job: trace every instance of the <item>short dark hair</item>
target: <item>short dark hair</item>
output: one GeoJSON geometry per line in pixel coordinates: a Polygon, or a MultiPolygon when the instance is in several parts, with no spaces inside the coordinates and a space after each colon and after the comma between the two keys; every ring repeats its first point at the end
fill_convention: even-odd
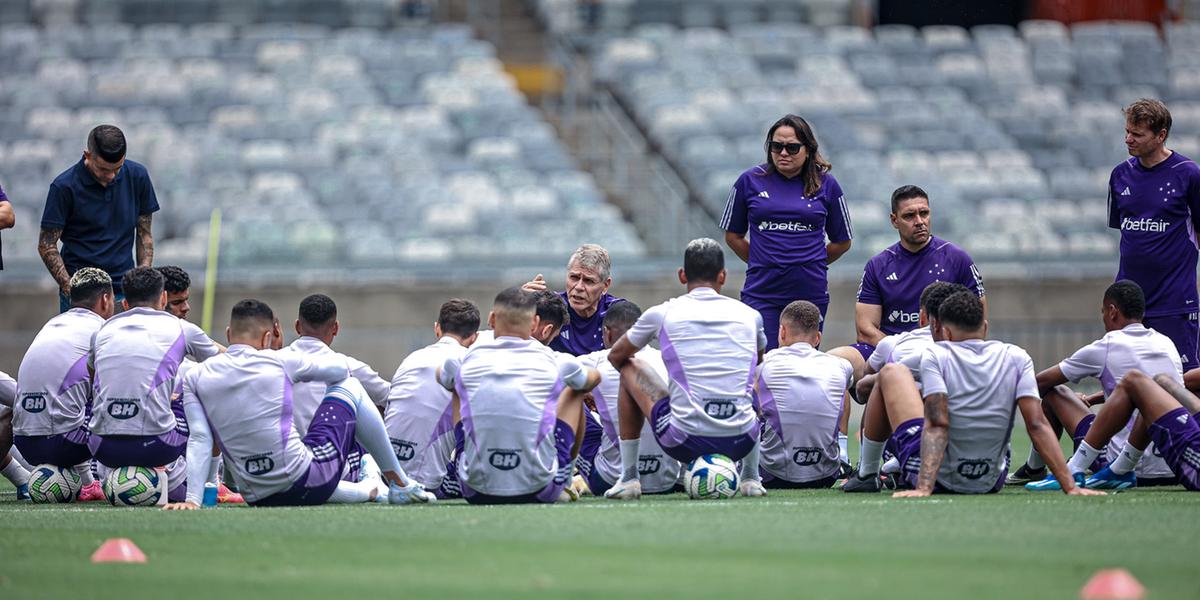
{"type": "Polygon", "coordinates": [[[631,328],[641,315],[642,311],[639,306],[632,302],[626,300],[622,300],[609,306],[604,316],[602,325],[612,330],[624,332],[631,328]]]}
{"type": "Polygon", "coordinates": [[[84,267],[75,272],[72,276],[70,282],[70,300],[72,307],[85,308],[93,308],[103,294],[113,295],[112,279],[106,272],[101,269],[93,267],[84,267]]]}
{"type": "Polygon", "coordinates": [[[820,330],[821,318],[821,311],[814,303],[804,300],[797,300],[788,304],[781,313],[780,320],[805,333],[812,333],[820,330]]]}
{"type": "Polygon", "coordinates": [[[451,334],[463,338],[470,336],[478,331],[481,323],[480,310],[472,302],[462,299],[451,299],[441,306],[437,322],[444,334],[451,334]]]}
{"type": "Polygon", "coordinates": [[[540,320],[544,323],[548,322],[553,324],[556,328],[560,328],[570,323],[570,319],[566,303],[558,293],[547,290],[537,292],[533,292],[536,297],[536,314],[540,320]]]}
{"type": "Polygon", "coordinates": [[[514,286],[501,291],[495,298],[493,303],[495,308],[505,309],[517,312],[534,312],[538,302],[538,298],[534,293],[526,291],[518,286],[514,286]]]}
{"type": "Polygon", "coordinates": [[[190,288],[190,278],[187,272],[183,269],[177,266],[171,265],[165,265],[154,268],[164,277],[164,289],[170,294],[180,293],[186,291],[190,288]]]}
{"type": "Polygon", "coordinates": [[[270,329],[275,324],[275,317],[273,311],[266,303],[256,299],[245,299],[236,303],[232,308],[229,328],[234,335],[253,334],[256,326],[259,330],[270,329]]]}
{"type": "Polygon", "coordinates": [[[103,124],[95,127],[89,132],[87,147],[90,153],[97,155],[105,161],[111,163],[119,162],[126,155],[126,140],[122,131],[114,125],[103,124]]]}
{"type": "Polygon", "coordinates": [[[895,190],[892,194],[891,199],[891,213],[896,214],[900,204],[905,201],[916,198],[925,198],[928,204],[929,195],[923,189],[915,185],[903,185],[895,190]]]}
{"type": "Polygon", "coordinates": [[[976,330],[982,326],[984,318],[984,312],[982,301],[973,293],[968,290],[962,290],[952,294],[943,301],[938,309],[938,319],[943,323],[954,325],[969,330],[976,330]]]}
{"type": "Polygon", "coordinates": [[[127,303],[132,306],[145,306],[153,303],[160,297],[164,290],[164,276],[152,267],[135,267],[124,274],[123,281],[124,296],[127,303]]]}
{"type": "Polygon", "coordinates": [[[710,238],[698,238],[690,242],[685,249],[684,258],[684,273],[689,282],[704,282],[715,283],[720,273],[724,268],[724,251],[718,243],[710,238]]]}
{"type": "Polygon", "coordinates": [[[302,324],[312,327],[319,327],[327,325],[337,318],[337,306],[329,296],[319,293],[310,295],[303,299],[299,306],[298,316],[302,324]]]}
{"type": "Polygon", "coordinates": [[[1118,280],[1109,286],[1104,293],[1103,303],[1113,303],[1125,318],[1138,321],[1142,320],[1145,314],[1145,296],[1141,287],[1136,283],[1130,280],[1118,280]]]}
{"type": "Polygon", "coordinates": [[[1169,134],[1172,124],[1172,117],[1165,104],[1156,99],[1142,98],[1133,102],[1123,110],[1126,120],[1134,124],[1147,127],[1151,132],[1156,134],[1161,131],[1165,131],[1169,134]]]}
{"type": "Polygon", "coordinates": [[[929,319],[937,318],[939,308],[946,298],[955,293],[962,291],[969,291],[969,289],[962,285],[957,283],[936,281],[925,287],[920,296],[920,307],[924,309],[929,319]]]}

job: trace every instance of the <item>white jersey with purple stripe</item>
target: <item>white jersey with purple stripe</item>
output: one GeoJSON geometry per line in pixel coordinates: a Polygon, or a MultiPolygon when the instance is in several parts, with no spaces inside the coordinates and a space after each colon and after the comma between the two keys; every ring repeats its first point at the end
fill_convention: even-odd
{"type": "Polygon", "coordinates": [[[404,359],[394,374],[386,400],[384,422],[394,451],[406,473],[430,489],[437,489],[446,473],[446,468],[454,443],[453,434],[454,424],[451,408],[451,392],[440,385],[436,377],[437,369],[443,366],[447,359],[461,359],[468,349],[451,337],[445,336],[433,344],[415,351],[404,359]]]}
{"type": "Polygon", "coordinates": [[[176,418],[171,408],[171,397],[174,391],[179,365],[188,354],[201,362],[219,353],[218,347],[203,331],[193,324],[165,312],[146,307],[136,307],[111,318],[96,332],[92,346],[94,405],[90,428],[93,434],[150,436],[163,434],[176,428],[176,418]]]}
{"type": "Polygon", "coordinates": [[[197,404],[202,409],[209,429],[213,434],[246,500],[253,502],[289,488],[305,475],[314,453],[304,443],[293,421],[294,408],[293,391],[295,384],[303,382],[335,383],[347,378],[350,372],[344,358],[335,353],[317,357],[304,354],[255,349],[246,345],[237,344],[230,347],[226,353],[208,360],[190,370],[184,378],[183,405],[197,404]]]}
{"type": "MultiPolygon", "coordinates": [[[[593,466],[605,481],[613,484],[621,479],[621,461],[619,443],[618,398],[620,375],[608,360],[610,350],[606,349],[580,357],[583,366],[597,369],[601,376],[601,381],[592,393],[602,426],[602,441],[593,466]]],[[[671,490],[677,483],[681,469],[680,463],[666,454],[657,443],[650,422],[643,424],[638,455],[640,479],[643,491],[647,493],[656,493],[671,490]]],[[[644,347],[636,353],[635,357],[646,364],[665,381],[668,375],[659,351],[651,347],[644,347]]]]}
{"type": "Polygon", "coordinates": [[[460,481],[479,493],[496,496],[518,496],[538,492],[550,484],[559,468],[554,433],[559,395],[568,386],[578,390],[587,384],[587,372],[575,357],[556,352],[534,340],[504,336],[487,343],[473,345],[462,358],[448,358],[443,365],[439,383],[458,394],[465,441],[463,453],[459,456],[458,473],[460,481]]]}
{"type": "MultiPolygon", "coordinates": [[[[380,377],[376,371],[361,361],[337,352],[319,339],[307,336],[302,336],[279,352],[286,353],[309,354],[315,362],[334,355],[347,362],[352,376],[358,380],[374,403],[381,406],[386,401],[389,388],[388,382],[380,377]]],[[[293,417],[296,428],[302,436],[306,434],[318,407],[324,399],[327,386],[323,383],[311,383],[297,383],[293,389],[294,412],[293,417]]]]}
{"type": "MultiPolygon", "coordinates": [[[[1099,379],[1106,398],[1110,395],[1121,379],[1130,371],[1135,369],[1153,375],[1168,373],[1181,385],[1183,371],[1180,355],[1171,339],[1139,323],[1133,323],[1119,330],[1107,332],[1102,338],[1078,350],[1068,358],[1059,363],[1060,370],[1069,381],[1076,382],[1090,377],[1099,379]]],[[[1169,477],[1173,474],[1165,461],[1154,452],[1151,446],[1139,462],[1135,471],[1137,476],[1145,478],[1169,477]]],[[[1107,448],[1106,454],[1110,461],[1114,461],[1125,445],[1137,415],[1136,410],[1126,427],[1112,438],[1107,448]]]]}
{"type": "Polygon", "coordinates": [[[1024,397],[1039,398],[1032,360],[1024,350],[1014,345],[998,341],[972,339],[959,342],[938,342],[926,349],[921,362],[923,392],[926,397],[936,394],[946,394],[948,399],[949,430],[946,452],[936,480],[944,486],[959,493],[985,493],[993,488],[1006,467],[1006,460],[1018,399],[1024,397]]]}
{"type": "Polygon", "coordinates": [[[898,363],[910,369],[919,386],[920,380],[920,362],[926,348],[931,347],[934,343],[929,325],[909,331],[887,336],[879,342],[868,361],[868,365],[873,372],[879,373],[885,364],[898,363]]]}
{"type": "Polygon", "coordinates": [[[625,336],[637,348],[645,347],[654,337],[659,340],[663,360],[667,368],[671,413],[674,426],[690,435],[713,437],[731,437],[751,432],[757,423],[751,393],[759,352],[766,347],[761,314],[739,301],[722,295],[709,287],[697,287],[688,293],[646,310],[625,336]]]}
{"type": "Polygon", "coordinates": [[[92,399],[92,384],[88,369],[88,361],[93,337],[106,321],[97,314],[84,308],[73,308],[49,320],[35,338],[23,358],[18,373],[17,401],[14,411],[13,430],[15,435],[30,436],[46,436],[66,433],[86,424],[86,410],[92,399]]]}
{"type": "Polygon", "coordinates": [[[853,366],[844,359],[817,350],[808,343],[797,343],[767,352],[760,368],[755,392],[757,401],[766,424],[760,439],[762,470],[777,478],[793,482],[807,482],[825,478],[838,472],[840,451],[837,439],[844,398],[853,375],[853,366]]]}

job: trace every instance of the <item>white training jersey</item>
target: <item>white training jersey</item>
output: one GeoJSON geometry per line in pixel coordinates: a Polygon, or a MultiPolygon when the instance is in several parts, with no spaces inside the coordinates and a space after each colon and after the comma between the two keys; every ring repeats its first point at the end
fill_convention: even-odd
{"type": "Polygon", "coordinates": [[[886,364],[897,363],[909,368],[915,380],[920,384],[920,362],[926,348],[935,343],[928,325],[920,328],[888,336],[881,340],[868,360],[869,367],[876,373],[880,372],[886,364]]]}
{"type": "Polygon", "coordinates": [[[1024,397],[1039,398],[1032,360],[1024,350],[1014,345],[998,341],[973,339],[960,342],[938,342],[925,350],[921,364],[923,392],[926,397],[940,393],[948,396],[949,431],[947,448],[936,480],[944,486],[959,493],[985,493],[992,489],[1004,470],[1018,399],[1024,397]]]}
{"type": "Polygon", "coordinates": [[[17,384],[16,380],[6,373],[0,371],[0,406],[10,409],[14,406],[17,393],[17,384]]]}
{"type": "Polygon", "coordinates": [[[386,401],[384,421],[393,450],[406,473],[429,489],[437,489],[445,475],[454,444],[451,392],[439,384],[436,374],[448,359],[461,359],[468,349],[450,336],[444,336],[436,342],[413,352],[402,361],[392,379],[386,401]]]}
{"type": "MultiPolygon", "coordinates": [[[[1152,376],[1166,372],[1182,385],[1183,370],[1180,356],[1173,342],[1166,336],[1146,327],[1140,323],[1133,323],[1119,330],[1107,332],[1102,338],[1080,349],[1059,364],[1060,370],[1069,381],[1074,382],[1090,377],[1099,379],[1106,399],[1129,371],[1136,369],[1152,376]]],[[[1138,477],[1149,478],[1172,477],[1173,473],[1162,457],[1155,452],[1152,442],[1134,470],[1138,477]]],[[[1127,425],[1110,440],[1106,450],[1107,459],[1114,461],[1125,445],[1138,413],[1136,409],[1127,425]]]]}
{"type": "Polygon", "coordinates": [[[760,368],[755,392],[765,423],[760,440],[762,470],[777,478],[798,483],[814,481],[836,474],[840,468],[839,426],[844,398],[853,375],[853,366],[844,359],[817,350],[808,343],[797,343],[773,350],[766,355],[760,368]]]}
{"type": "Polygon", "coordinates": [[[192,431],[198,429],[193,417],[196,407],[202,409],[203,422],[199,426],[212,433],[233,473],[240,491],[247,500],[253,502],[289,488],[305,475],[313,456],[293,422],[295,384],[303,382],[337,383],[349,377],[348,366],[343,357],[335,353],[319,356],[257,349],[237,343],[222,355],[206,361],[189,371],[184,379],[183,402],[192,431]]]}
{"type": "Polygon", "coordinates": [[[554,431],[559,394],[567,387],[581,389],[587,384],[587,372],[574,357],[558,354],[535,340],[504,336],[482,344],[476,343],[460,358],[448,358],[443,365],[440,384],[458,393],[465,440],[464,451],[459,457],[458,474],[460,481],[479,493],[500,496],[516,496],[537,492],[546,487],[566,465],[558,465],[554,431]]]}
{"type": "Polygon", "coordinates": [[[160,435],[175,428],[177,420],[171,408],[171,397],[174,391],[179,365],[187,354],[202,362],[220,352],[215,343],[199,328],[166,312],[146,307],[136,307],[111,318],[96,332],[92,346],[94,405],[90,428],[94,435],[160,435]]]}
{"type": "MultiPolygon", "coordinates": [[[[352,376],[358,380],[374,404],[382,406],[386,400],[390,386],[387,381],[381,378],[375,370],[361,361],[335,351],[321,340],[308,336],[302,336],[279,352],[305,354],[313,356],[313,362],[320,362],[324,357],[336,355],[348,365],[352,376]]],[[[294,410],[293,421],[301,436],[306,434],[317,409],[324,399],[327,385],[322,382],[297,383],[293,389],[294,410]]]]}
{"type": "Polygon", "coordinates": [[[86,424],[88,407],[92,402],[92,384],[88,363],[93,336],[106,321],[99,315],[84,308],[73,308],[49,320],[37,335],[27,351],[18,370],[17,401],[14,407],[13,434],[25,436],[45,436],[65,433],[86,424]]]}
{"type": "Polygon", "coordinates": [[[722,295],[708,287],[697,287],[688,293],[646,310],[625,335],[639,349],[657,337],[667,370],[672,423],[686,434],[699,436],[730,437],[748,433],[758,424],[752,404],[751,391],[760,351],[766,347],[761,314],[739,301],[722,295]]]}
{"type": "MultiPolygon", "coordinates": [[[[591,391],[602,428],[602,440],[594,462],[594,467],[605,481],[614,484],[620,479],[622,465],[620,455],[618,410],[620,375],[608,360],[609,348],[578,357],[584,367],[595,368],[601,374],[601,382],[591,391]]],[[[680,463],[666,454],[657,442],[650,424],[646,422],[643,426],[639,445],[638,466],[643,492],[656,493],[670,490],[676,485],[681,469],[680,463]]],[[[668,375],[659,350],[646,346],[636,353],[635,357],[650,366],[656,374],[665,381],[668,375]]]]}

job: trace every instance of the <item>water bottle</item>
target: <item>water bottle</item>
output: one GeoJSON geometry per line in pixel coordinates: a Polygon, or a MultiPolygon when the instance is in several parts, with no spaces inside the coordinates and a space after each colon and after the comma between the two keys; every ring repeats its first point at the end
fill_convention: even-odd
{"type": "Polygon", "coordinates": [[[204,487],[204,491],[202,504],[205,508],[217,505],[218,485],[212,482],[207,482],[204,487]]]}

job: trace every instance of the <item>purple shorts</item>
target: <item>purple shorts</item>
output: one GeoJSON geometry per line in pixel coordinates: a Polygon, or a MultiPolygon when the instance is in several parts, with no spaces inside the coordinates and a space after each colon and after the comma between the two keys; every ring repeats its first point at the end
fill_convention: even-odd
{"type": "Polygon", "coordinates": [[[82,426],[63,434],[59,434],[44,436],[14,436],[14,443],[26,460],[35,465],[50,464],[65,468],[75,466],[89,460],[92,455],[89,445],[90,434],[86,426],[82,426]]]}
{"type": "Polygon", "coordinates": [[[864,342],[857,342],[849,346],[858,351],[863,358],[864,362],[868,362],[875,349],[875,346],[864,342]]]}
{"type": "Polygon", "coordinates": [[[725,437],[692,436],[674,426],[668,397],[659,400],[654,405],[650,419],[656,439],[666,454],[686,465],[701,456],[708,454],[722,454],[734,461],[742,460],[758,443],[753,431],[738,435],[725,437]]]}
{"type": "Polygon", "coordinates": [[[318,407],[307,433],[302,441],[312,451],[313,459],[303,477],[290,488],[250,503],[256,506],[291,506],[324,504],[334,492],[343,475],[347,456],[355,444],[354,437],[356,418],[354,411],[343,401],[333,397],[326,397],[318,407]]]}
{"type": "MultiPolygon", "coordinates": [[[[1073,434],[1073,450],[1077,450],[1083,441],[1095,420],[1096,415],[1090,414],[1084,417],[1077,425],[1073,434]]],[[[1101,453],[1093,462],[1090,466],[1091,471],[1094,473],[1108,466],[1109,462],[1102,448],[1101,453]]]]}
{"type": "Polygon", "coordinates": [[[1180,407],[1162,416],[1149,426],[1148,433],[1157,450],[1178,478],[1180,484],[1190,491],[1200,491],[1200,425],[1197,424],[1196,415],[1189,415],[1187,409],[1180,407]]]}
{"type": "Polygon", "coordinates": [[[576,459],[576,467],[585,478],[589,477],[601,444],[603,435],[603,428],[599,421],[589,415],[585,420],[586,424],[579,455],[576,459]]]}
{"type": "Polygon", "coordinates": [[[176,428],[161,435],[149,436],[116,435],[104,436],[92,434],[88,442],[90,450],[97,461],[111,468],[126,466],[158,467],[168,465],[185,454],[189,431],[181,399],[171,402],[171,410],[175,414],[176,428]]]}
{"type": "Polygon", "coordinates": [[[1182,359],[1184,372],[1200,366],[1200,318],[1200,313],[1193,312],[1184,314],[1147,317],[1143,319],[1143,325],[1167,336],[1174,344],[1182,359]]]}
{"type": "Polygon", "coordinates": [[[554,431],[558,469],[550,482],[540,491],[514,496],[500,496],[481,493],[472,489],[464,482],[460,482],[462,496],[471,504],[505,504],[556,503],[562,492],[571,483],[573,468],[571,454],[575,441],[575,433],[569,425],[560,419],[556,419],[554,431]]]}
{"type": "MultiPolygon", "coordinates": [[[[921,460],[920,455],[924,418],[915,418],[907,421],[897,427],[887,442],[887,446],[895,455],[901,466],[899,477],[900,488],[915,489],[918,482],[921,460]]],[[[1007,473],[1007,468],[999,474],[996,485],[985,493],[997,493],[1003,488],[1007,473]]],[[[939,482],[935,482],[934,493],[941,493],[956,494],[961,492],[945,487],[939,482]]]]}

